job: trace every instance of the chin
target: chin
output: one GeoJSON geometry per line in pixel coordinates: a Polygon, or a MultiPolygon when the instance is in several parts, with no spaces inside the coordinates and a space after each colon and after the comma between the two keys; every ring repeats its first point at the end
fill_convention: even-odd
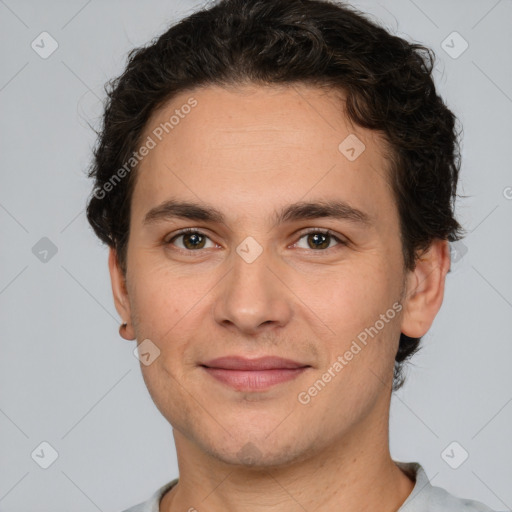
{"type": "MultiPolygon", "coordinates": [[[[272,439],[266,435],[257,436],[246,434],[235,438],[234,436],[219,442],[219,438],[196,440],[201,450],[207,453],[214,458],[228,465],[242,466],[248,469],[260,470],[271,468],[288,467],[305,460],[312,456],[316,451],[315,446],[303,445],[300,440],[287,438],[282,440],[276,436],[272,439]]],[[[291,434],[283,428],[282,434],[291,434]]],[[[302,440],[305,444],[307,439],[302,440]]]]}

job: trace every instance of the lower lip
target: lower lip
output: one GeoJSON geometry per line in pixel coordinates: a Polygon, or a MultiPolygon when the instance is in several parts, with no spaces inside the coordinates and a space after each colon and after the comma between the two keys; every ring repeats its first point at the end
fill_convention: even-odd
{"type": "Polygon", "coordinates": [[[228,385],[239,391],[254,391],[267,389],[277,384],[286,382],[296,378],[308,368],[306,367],[287,369],[255,370],[248,371],[242,370],[233,370],[204,367],[205,370],[214,378],[223,383],[228,385]]]}

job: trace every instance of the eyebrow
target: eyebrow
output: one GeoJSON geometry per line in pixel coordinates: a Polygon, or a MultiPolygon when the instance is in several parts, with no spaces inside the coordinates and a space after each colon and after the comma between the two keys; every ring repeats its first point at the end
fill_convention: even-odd
{"type": "MultiPolygon", "coordinates": [[[[341,220],[345,220],[368,227],[372,225],[372,219],[368,214],[359,209],[353,207],[343,201],[335,200],[327,201],[299,202],[285,206],[278,212],[274,212],[274,227],[282,223],[319,218],[331,218],[341,220]]],[[[211,206],[186,201],[168,200],[149,210],[143,220],[143,225],[148,225],[177,218],[216,223],[225,223],[224,215],[217,209],[211,206]]]]}

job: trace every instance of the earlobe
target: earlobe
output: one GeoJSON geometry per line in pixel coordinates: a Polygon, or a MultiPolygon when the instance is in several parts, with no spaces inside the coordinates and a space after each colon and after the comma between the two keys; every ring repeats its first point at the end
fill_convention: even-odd
{"type": "Polygon", "coordinates": [[[419,338],[425,335],[431,326],[443,302],[445,281],[450,265],[450,254],[448,240],[435,239],[426,251],[417,259],[416,268],[407,275],[405,296],[403,300],[404,310],[402,318],[401,333],[413,338],[419,338]]]}
{"type": "Polygon", "coordinates": [[[120,267],[115,249],[110,248],[108,262],[113,296],[116,309],[121,318],[121,324],[126,324],[119,332],[122,337],[126,339],[135,339],[132,326],[130,321],[131,315],[131,309],[127,290],[125,277],[120,267]]]}

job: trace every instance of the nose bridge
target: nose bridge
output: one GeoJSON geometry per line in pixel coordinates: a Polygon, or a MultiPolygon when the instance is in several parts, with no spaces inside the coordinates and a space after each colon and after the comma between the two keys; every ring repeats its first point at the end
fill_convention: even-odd
{"type": "Polygon", "coordinates": [[[224,325],[233,325],[246,332],[254,332],[266,326],[283,326],[288,322],[291,316],[291,309],[290,298],[286,292],[286,288],[276,277],[276,262],[270,250],[264,247],[251,237],[247,237],[237,247],[230,257],[231,271],[223,282],[222,288],[216,301],[214,316],[218,323],[224,325]]]}

